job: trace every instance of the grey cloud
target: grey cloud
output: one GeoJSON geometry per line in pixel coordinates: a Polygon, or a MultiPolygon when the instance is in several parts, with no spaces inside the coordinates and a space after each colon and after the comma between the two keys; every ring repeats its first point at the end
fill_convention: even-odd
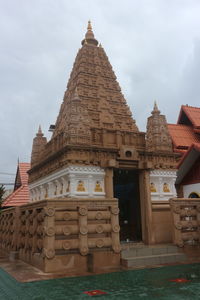
{"type": "Polygon", "coordinates": [[[23,161],[29,161],[33,137],[40,123],[46,135],[50,124],[55,122],[73,63],[81,41],[84,36],[88,19],[92,20],[95,36],[103,45],[112,65],[124,94],[140,129],[145,130],[147,118],[150,114],[155,98],[162,113],[166,115],[169,122],[176,122],[181,103],[199,106],[199,87],[198,80],[199,76],[200,26],[200,2],[196,0],[187,1],[183,0],[126,0],[122,1],[106,0],[66,0],[38,0],[34,1],[26,0],[0,0],[0,39],[1,43],[0,58],[0,101],[1,105],[0,116],[1,127],[0,172],[15,172],[18,157],[23,161]]]}

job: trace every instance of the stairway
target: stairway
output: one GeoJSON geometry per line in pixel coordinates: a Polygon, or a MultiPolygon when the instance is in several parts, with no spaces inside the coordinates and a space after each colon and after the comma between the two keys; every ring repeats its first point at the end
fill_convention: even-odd
{"type": "Polygon", "coordinates": [[[126,249],[122,250],[121,255],[121,263],[123,267],[128,268],[141,267],[148,266],[161,265],[165,264],[182,262],[186,260],[187,256],[183,253],[181,251],[179,248],[173,245],[162,245],[150,246],[141,245],[137,246],[133,246],[128,249],[126,249]]]}

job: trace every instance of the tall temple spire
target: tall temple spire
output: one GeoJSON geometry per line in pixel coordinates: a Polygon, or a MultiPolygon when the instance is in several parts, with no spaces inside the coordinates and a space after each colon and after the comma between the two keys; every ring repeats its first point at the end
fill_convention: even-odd
{"type": "Polygon", "coordinates": [[[95,39],[94,34],[92,30],[92,27],[90,19],[88,22],[87,31],[85,35],[85,39],[82,41],[82,45],[87,44],[95,45],[96,46],[98,45],[98,41],[95,39]]]}
{"type": "MultiPolygon", "coordinates": [[[[70,114],[71,109],[76,109],[76,120],[82,113],[87,114],[88,124],[84,122],[84,126],[87,127],[88,135],[91,130],[93,133],[93,138],[95,135],[94,130],[119,130],[131,132],[138,132],[138,129],[132,117],[130,110],[122,93],[111,65],[103,48],[94,46],[97,45],[92,29],[91,23],[89,20],[85,38],[83,41],[83,47],[81,47],[77,55],[70,77],[58,117],[55,126],[52,138],[54,138],[62,133],[65,133],[65,137],[70,135],[72,132],[72,117],[70,114]],[[76,102],[81,102],[79,107],[74,108],[76,102]]],[[[67,138],[64,141],[71,140],[67,138]]],[[[97,135],[101,135],[99,131],[97,135]]]]}

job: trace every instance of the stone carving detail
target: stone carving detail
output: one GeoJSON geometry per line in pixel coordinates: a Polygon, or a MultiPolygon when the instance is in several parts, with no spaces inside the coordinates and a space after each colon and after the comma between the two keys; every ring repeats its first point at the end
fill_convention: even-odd
{"type": "Polygon", "coordinates": [[[200,200],[198,198],[194,199],[175,198],[171,198],[173,199],[170,199],[170,205],[173,218],[174,228],[173,235],[173,239],[174,243],[180,247],[182,247],[185,245],[199,245],[200,241],[200,233],[198,227],[198,223],[200,219],[200,211],[198,211],[199,204],[200,200]]]}

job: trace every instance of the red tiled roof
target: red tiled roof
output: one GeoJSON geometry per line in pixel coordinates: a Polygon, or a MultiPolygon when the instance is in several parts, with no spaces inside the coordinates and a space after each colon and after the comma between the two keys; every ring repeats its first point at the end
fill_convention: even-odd
{"type": "MultiPolygon", "coordinates": [[[[193,166],[200,156],[200,144],[198,143],[193,143],[188,150],[183,156],[180,161],[177,167],[178,167],[177,177],[176,182],[176,184],[180,184],[185,176],[186,176],[193,166]]],[[[191,177],[190,179],[192,179],[191,177]]],[[[195,176],[196,178],[196,175],[195,176]]]]}
{"type": "Polygon", "coordinates": [[[3,207],[19,206],[25,204],[27,204],[29,201],[29,197],[28,178],[28,174],[27,172],[30,168],[30,164],[28,163],[19,163],[18,166],[16,174],[15,187],[13,193],[8,196],[3,203],[3,207]],[[20,178],[20,185],[21,186],[17,187],[16,182],[17,184],[17,178],[20,178]]]}
{"type": "Polygon", "coordinates": [[[25,204],[27,204],[29,201],[29,189],[27,184],[23,185],[16,190],[6,198],[3,204],[3,207],[19,206],[25,204]]]}
{"type": "Polygon", "coordinates": [[[196,107],[194,107],[186,105],[182,105],[181,108],[180,115],[179,113],[178,123],[179,123],[182,117],[183,112],[184,112],[194,127],[200,128],[200,108],[196,107]]]}
{"type": "Polygon", "coordinates": [[[186,158],[187,157],[189,156],[192,151],[193,150],[197,150],[195,151],[200,152],[200,143],[193,143],[188,150],[183,156],[180,161],[178,165],[178,168],[182,165],[186,158]]]}
{"type": "Polygon", "coordinates": [[[28,174],[27,172],[30,168],[30,163],[19,163],[19,170],[21,182],[22,186],[23,184],[27,184],[28,182],[28,174]]]}
{"type": "Polygon", "coordinates": [[[196,134],[194,132],[192,127],[190,126],[179,124],[168,124],[168,129],[174,145],[176,148],[179,147],[189,148],[193,143],[200,143],[200,137],[196,134]]]}

